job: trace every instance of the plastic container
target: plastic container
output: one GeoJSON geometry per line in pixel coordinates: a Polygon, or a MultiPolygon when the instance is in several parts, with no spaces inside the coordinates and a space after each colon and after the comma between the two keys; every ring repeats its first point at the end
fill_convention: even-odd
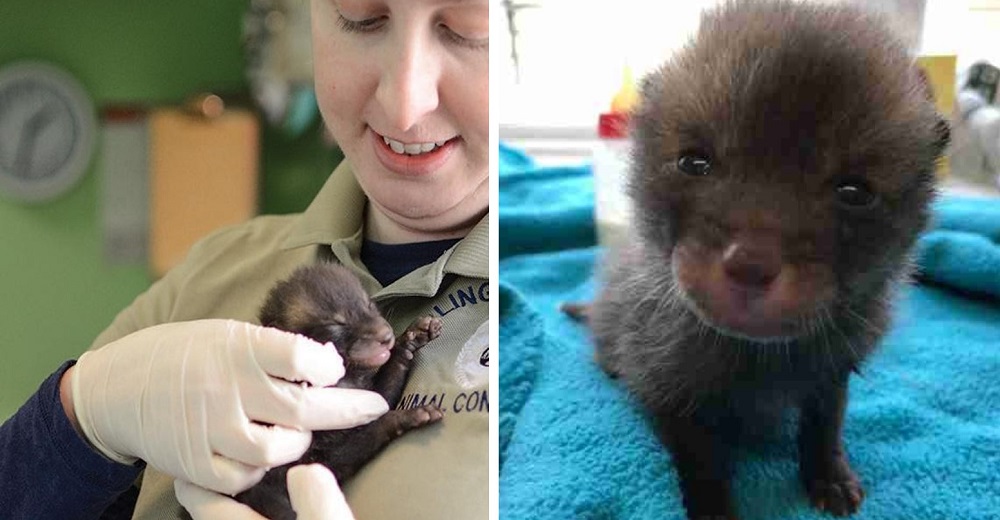
{"type": "Polygon", "coordinates": [[[626,233],[631,213],[631,204],[625,193],[631,143],[628,137],[628,115],[621,113],[606,113],[601,115],[599,121],[598,142],[593,152],[593,169],[595,188],[595,218],[598,243],[609,248],[621,243],[626,233]]]}
{"type": "Polygon", "coordinates": [[[598,243],[608,248],[621,243],[626,234],[631,215],[631,203],[626,194],[626,185],[628,174],[631,143],[629,136],[629,115],[636,102],[636,95],[631,72],[626,66],[621,87],[614,98],[609,112],[600,114],[598,124],[598,141],[593,151],[593,170],[595,186],[595,217],[598,243]]]}

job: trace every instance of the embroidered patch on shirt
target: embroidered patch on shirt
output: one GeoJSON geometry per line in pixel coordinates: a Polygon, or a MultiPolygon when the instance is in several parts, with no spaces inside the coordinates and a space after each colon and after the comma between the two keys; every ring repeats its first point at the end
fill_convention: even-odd
{"type": "Polygon", "coordinates": [[[456,359],[455,368],[455,379],[459,385],[466,389],[471,389],[483,386],[488,383],[489,363],[489,331],[488,322],[483,322],[466,342],[456,359]]]}

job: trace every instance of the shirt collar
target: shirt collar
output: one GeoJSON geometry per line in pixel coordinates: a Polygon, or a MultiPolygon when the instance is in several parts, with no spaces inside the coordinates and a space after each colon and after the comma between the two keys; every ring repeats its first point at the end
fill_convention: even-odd
{"type": "MultiPolygon", "coordinates": [[[[312,202],[300,216],[294,228],[282,246],[282,250],[321,244],[331,245],[341,240],[357,240],[364,224],[364,211],[367,199],[347,161],[342,161],[329,177],[312,202]]],[[[489,254],[489,214],[487,213],[466,236],[450,251],[443,267],[443,272],[478,278],[488,278],[489,254]]]]}
{"type": "Polygon", "coordinates": [[[306,210],[300,215],[294,228],[283,244],[282,249],[292,249],[308,245],[323,244],[332,244],[338,240],[353,237],[363,226],[366,197],[346,160],[342,161],[338,167],[333,171],[306,210]]]}

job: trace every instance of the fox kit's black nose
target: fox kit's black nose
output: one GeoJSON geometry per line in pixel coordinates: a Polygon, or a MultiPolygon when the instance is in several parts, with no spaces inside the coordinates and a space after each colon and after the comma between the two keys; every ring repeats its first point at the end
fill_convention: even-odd
{"type": "Polygon", "coordinates": [[[731,242],[724,251],[722,260],[725,273],[731,281],[741,286],[752,289],[766,290],[782,271],[782,260],[779,247],[773,240],[768,240],[761,237],[747,237],[731,242]]]}

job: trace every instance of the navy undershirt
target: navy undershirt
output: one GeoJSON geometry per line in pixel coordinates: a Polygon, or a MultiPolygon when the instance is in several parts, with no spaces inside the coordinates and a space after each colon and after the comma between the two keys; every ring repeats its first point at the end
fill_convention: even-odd
{"type": "Polygon", "coordinates": [[[384,244],[367,239],[363,240],[360,254],[362,262],[373,276],[384,287],[389,285],[405,275],[418,268],[434,262],[447,250],[461,240],[461,238],[402,244],[384,244]]]}
{"type": "Polygon", "coordinates": [[[63,410],[59,396],[59,383],[62,375],[74,362],[68,361],[42,383],[38,391],[28,399],[22,407],[0,427],[0,518],[19,520],[51,518],[56,519],[95,518],[130,487],[145,464],[122,465],[105,458],[90,447],[75,430],[63,410]]]}

